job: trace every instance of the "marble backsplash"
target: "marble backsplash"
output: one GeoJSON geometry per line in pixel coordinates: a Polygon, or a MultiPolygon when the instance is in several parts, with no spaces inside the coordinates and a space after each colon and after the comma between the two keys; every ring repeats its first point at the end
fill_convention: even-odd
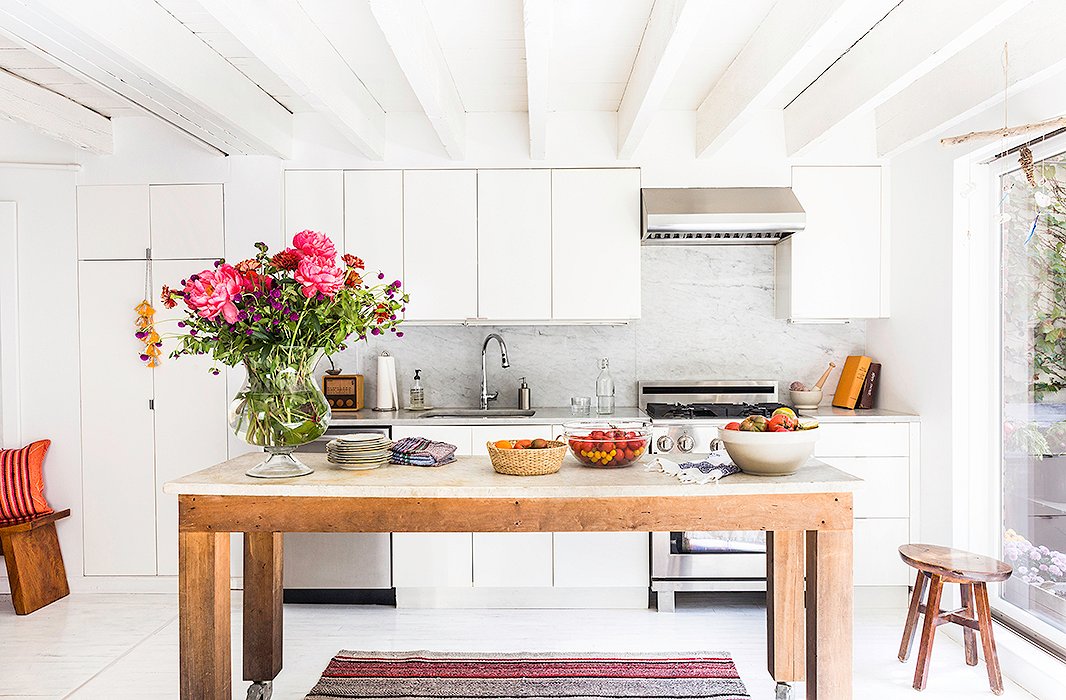
{"type": "MultiPolygon", "coordinates": [[[[772,246],[704,246],[700,247],[646,247],[642,249],[642,318],[627,325],[541,326],[406,326],[404,338],[388,337],[358,344],[333,359],[345,371],[366,374],[366,404],[373,406],[376,355],[385,349],[396,358],[401,403],[405,405],[415,368],[421,368],[427,404],[438,406],[477,406],[480,383],[480,351],[483,338],[492,331],[503,335],[512,367],[501,369],[497,344],[489,345],[489,390],[500,391],[499,407],[517,407],[519,378],[525,376],[531,388],[534,406],[567,406],[572,396],[594,396],[599,357],[608,357],[616,385],[617,405],[636,405],[638,380],[729,379],[777,379],[783,397],[791,380],[814,382],[831,360],[841,365],[846,355],[862,353],[865,348],[865,321],[842,324],[792,324],[774,318],[774,255],[772,246]]],[[[835,371],[825,386],[829,397],[838,377],[835,371]]]]}

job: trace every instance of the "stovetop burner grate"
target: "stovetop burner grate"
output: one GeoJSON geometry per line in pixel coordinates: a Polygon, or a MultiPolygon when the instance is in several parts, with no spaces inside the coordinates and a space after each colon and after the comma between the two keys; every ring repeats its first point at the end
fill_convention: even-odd
{"type": "Polygon", "coordinates": [[[646,411],[652,419],[696,419],[719,418],[741,418],[753,415],[762,415],[768,417],[777,409],[786,405],[775,402],[753,404],[749,403],[693,403],[689,404],[675,403],[647,403],[646,411]]]}

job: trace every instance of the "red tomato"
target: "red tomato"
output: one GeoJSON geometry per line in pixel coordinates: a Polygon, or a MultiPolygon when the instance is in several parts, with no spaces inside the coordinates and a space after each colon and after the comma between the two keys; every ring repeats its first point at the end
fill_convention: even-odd
{"type": "Polygon", "coordinates": [[[623,453],[625,459],[630,461],[635,460],[636,456],[633,450],[627,448],[623,453]]]}
{"type": "Polygon", "coordinates": [[[796,420],[786,414],[779,414],[772,417],[768,422],[768,430],[772,432],[781,432],[776,429],[779,428],[784,428],[784,431],[793,431],[797,426],[796,420]]]}
{"type": "Polygon", "coordinates": [[[778,427],[773,427],[769,429],[769,432],[790,432],[792,431],[788,428],[780,426],[776,426],[778,427]]]}
{"type": "Polygon", "coordinates": [[[726,430],[733,430],[740,431],[740,423],[735,421],[727,424],[724,428],[726,430]]]}
{"type": "Polygon", "coordinates": [[[616,449],[615,443],[611,442],[604,442],[601,447],[601,451],[608,453],[616,449]]]}

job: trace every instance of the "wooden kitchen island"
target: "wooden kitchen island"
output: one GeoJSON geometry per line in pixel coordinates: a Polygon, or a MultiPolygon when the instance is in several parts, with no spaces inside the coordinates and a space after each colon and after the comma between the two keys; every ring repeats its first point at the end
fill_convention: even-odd
{"type": "Polygon", "coordinates": [[[556,475],[517,478],[494,473],[487,457],[460,457],[452,464],[437,468],[394,466],[364,472],[340,470],[326,462],[324,455],[301,456],[316,473],[295,479],[257,480],[243,474],[263,456],[252,453],[167,483],[163,490],[179,497],[179,593],[181,698],[188,700],[223,700],[231,697],[229,532],[244,532],[243,678],[263,684],[275,678],[282,668],[282,534],[286,532],[516,532],[767,530],[768,661],[770,674],[780,682],[806,680],[807,698],[849,700],[852,696],[852,491],[861,481],[814,459],[794,476],[767,478],[736,474],[717,484],[685,485],[669,476],[635,466],[618,470],[584,468],[569,457],[556,475]]]}

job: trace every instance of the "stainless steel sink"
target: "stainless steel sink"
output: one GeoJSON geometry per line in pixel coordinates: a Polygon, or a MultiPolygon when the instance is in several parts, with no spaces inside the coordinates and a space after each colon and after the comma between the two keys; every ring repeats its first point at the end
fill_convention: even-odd
{"type": "Polygon", "coordinates": [[[418,417],[425,419],[438,418],[489,418],[512,417],[530,417],[535,415],[536,410],[530,410],[503,408],[476,409],[466,408],[440,408],[427,411],[418,417]]]}

